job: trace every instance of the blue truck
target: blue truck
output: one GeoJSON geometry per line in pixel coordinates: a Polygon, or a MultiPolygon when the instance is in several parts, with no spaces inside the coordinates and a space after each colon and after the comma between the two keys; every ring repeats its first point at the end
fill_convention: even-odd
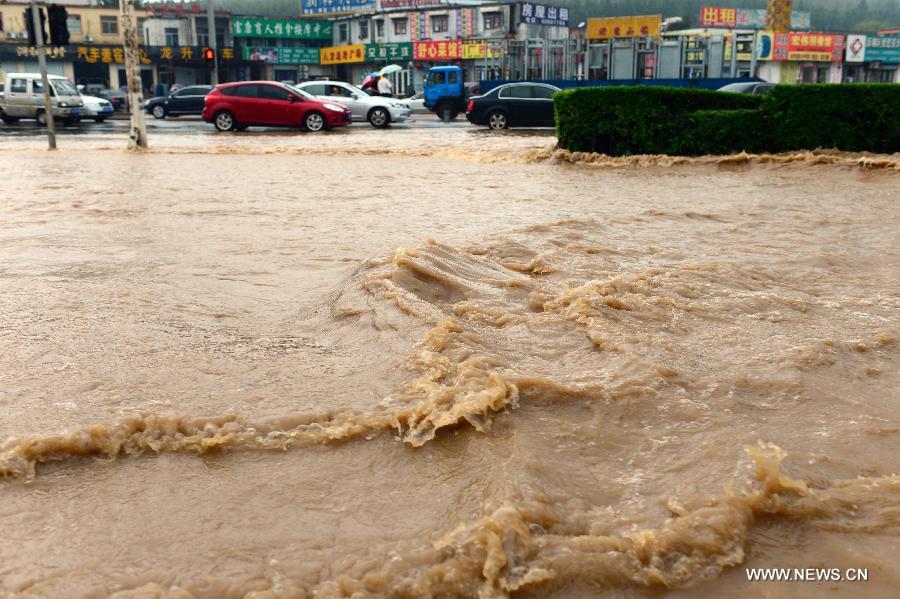
{"type": "Polygon", "coordinates": [[[436,114],[445,122],[450,122],[466,111],[467,93],[465,82],[465,72],[460,66],[438,66],[430,69],[425,79],[424,86],[424,103],[425,107],[436,114]]]}

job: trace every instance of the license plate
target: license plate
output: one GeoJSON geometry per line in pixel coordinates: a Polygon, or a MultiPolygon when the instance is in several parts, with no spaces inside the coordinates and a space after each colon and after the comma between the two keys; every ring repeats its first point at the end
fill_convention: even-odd
{"type": "Polygon", "coordinates": [[[107,106],[101,108],[100,112],[113,112],[113,107],[111,106],[107,106]]]}
{"type": "Polygon", "coordinates": [[[80,108],[75,107],[77,108],[71,108],[71,114],[76,114],[74,115],[80,114],[80,108]]]}

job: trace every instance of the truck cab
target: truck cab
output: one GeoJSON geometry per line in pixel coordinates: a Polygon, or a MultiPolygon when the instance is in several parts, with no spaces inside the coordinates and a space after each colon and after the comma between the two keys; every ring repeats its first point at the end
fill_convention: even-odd
{"type": "MultiPolygon", "coordinates": [[[[47,119],[42,78],[38,73],[7,73],[0,96],[0,119],[7,124],[14,123],[21,119],[36,119],[40,125],[46,124],[47,119]]],[[[77,89],[67,78],[56,75],[48,75],[48,79],[51,105],[54,118],[61,119],[64,124],[70,124],[80,120],[83,102],[77,89]]]]}
{"type": "Polygon", "coordinates": [[[438,66],[430,69],[426,77],[424,87],[424,106],[441,117],[445,123],[455,119],[460,113],[465,111],[467,98],[465,83],[465,72],[460,66],[438,66]]]}

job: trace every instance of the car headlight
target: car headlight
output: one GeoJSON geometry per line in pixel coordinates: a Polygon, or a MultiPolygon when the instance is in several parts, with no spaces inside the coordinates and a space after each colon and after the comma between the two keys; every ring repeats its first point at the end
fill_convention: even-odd
{"type": "Polygon", "coordinates": [[[65,102],[59,102],[58,105],[58,107],[65,108],[69,107],[69,104],[65,102]]]}
{"type": "Polygon", "coordinates": [[[330,103],[324,103],[323,105],[326,109],[338,112],[343,112],[344,108],[338,105],[330,103]]]}

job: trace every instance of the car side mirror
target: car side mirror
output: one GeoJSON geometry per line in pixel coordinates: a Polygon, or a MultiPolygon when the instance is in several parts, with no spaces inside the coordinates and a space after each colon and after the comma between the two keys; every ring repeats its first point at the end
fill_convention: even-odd
{"type": "Polygon", "coordinates": [[[352,99],[359,99],[359,98],[358,94],[354,93],[352,93],[351,96],[352,99]]]}
{"type": "Polygon", "coordinates": [[[292,103],[295,103],[299,101],[299,98],[295,95],[291,94],[289,97],[289,101],[292,103]]]}

